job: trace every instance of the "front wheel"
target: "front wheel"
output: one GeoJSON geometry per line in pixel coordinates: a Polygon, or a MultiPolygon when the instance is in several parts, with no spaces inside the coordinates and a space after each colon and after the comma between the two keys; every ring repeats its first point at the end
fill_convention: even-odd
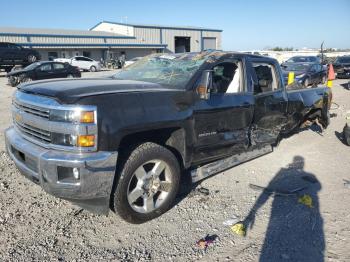
{"type": "Polygon", "coordinates": [[[309,78],[306,78],[304,81],[304,87],[307,88],[309,86],[310,82],[309,83],[309,78]]]}
{"type": "Polygon", "coordinates": [[[137,224],[145,222],[155,218],[166,212],[172,205],[178,191],[180,178],[180,169],[178,161],[172,152],[160,145],[150,142],[142,144],[135,148],[126,160],[122,163],[120,175],[118,182],[114,191],[113,200],[114,209],[120,217],[131,223],[137,224]]]}
{"type": "Polygon", "coordinates": [[[67,78],[73,78],[75,77],[71,74],[69,74],[68,73],[67,78]]]}
{"type": "Polygon", "coordinates": [[[90,72],[96,72],[97,70],[95,66],[91,66],[90,68],[90,72]]]}

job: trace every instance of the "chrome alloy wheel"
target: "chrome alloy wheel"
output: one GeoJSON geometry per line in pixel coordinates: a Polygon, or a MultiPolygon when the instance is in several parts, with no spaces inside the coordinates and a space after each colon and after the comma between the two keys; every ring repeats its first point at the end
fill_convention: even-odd
{"type": "Polygon", "coordinates": [[[141,213],[149,213],[161,206],[163,202],[167,199],[168,195],[172,188],[171,173],[170,167],[167,164],[167,163],[161,160],[156,159],[147,162],[138,167],[135,171],[129,183],[128,188],[127,194],[128,202],[134,211],[141,213]]]}

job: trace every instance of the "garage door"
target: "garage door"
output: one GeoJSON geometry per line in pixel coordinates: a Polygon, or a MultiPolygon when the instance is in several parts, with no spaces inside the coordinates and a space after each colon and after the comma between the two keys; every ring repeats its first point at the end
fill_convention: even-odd
{"type": "Polygon", "coordinates": [[[204,37],[203,40],[203,50],[212,49],[217,49],[216,46],[216,38],[214,38],[204,37]]]}

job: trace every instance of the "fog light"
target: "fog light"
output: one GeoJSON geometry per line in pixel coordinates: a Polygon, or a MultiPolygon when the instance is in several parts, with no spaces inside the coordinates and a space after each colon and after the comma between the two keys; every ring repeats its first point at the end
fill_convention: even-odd
{"type": "Polygon", "coordinates": [[[74,178],[78,180],[80,177],[80,173],[78,168],[73,168],[73,174],[74,178]]]}
{"type": "Polygon", "coordinates": [[[84,147],[91,147],[95,145],[95,136],[93,135],[81,135],[79,136],[78,137],[77,142],[77,146],[84,147]]]}

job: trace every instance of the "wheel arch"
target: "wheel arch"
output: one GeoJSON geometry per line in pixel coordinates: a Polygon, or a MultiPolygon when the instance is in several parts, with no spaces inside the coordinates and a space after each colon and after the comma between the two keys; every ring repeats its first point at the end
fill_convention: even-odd
{"type": "Polygon", "coordinates": [[[131,150],[137,146],[142,143],[149,142],[153,142],[163,146],[170,150],[175,156],[178,160],[180,164],[181,168],[187,167],[185,159],[186,159],[186,150],[185,141],[186,137],[184,128],[178,127],[168,127],[166,128],[156,129],[150,130],[131,133],[126,135],[121,138],[119,145],[119,154],[124,155],[129,154],[131,150]]]}

